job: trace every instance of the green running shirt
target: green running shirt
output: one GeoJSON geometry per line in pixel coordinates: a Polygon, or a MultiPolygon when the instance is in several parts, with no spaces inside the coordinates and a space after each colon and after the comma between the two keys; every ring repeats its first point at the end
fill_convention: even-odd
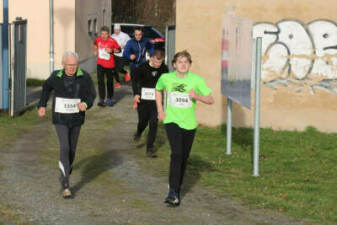
{"type": "Polygon", "coordinates": [[[212,93],[212,90],[208,87],[203,78],[197,75],[190,72],[183,78],[179,78],[176,74],[176,72],[172,72],[170,73],[166,73],[161,76],[156,85],[156,90],[161,91],[165,89],[167,93],[166,98],[166,116],[163,122],[165,123],[176,123],[180,127],[187,130],[192,130],[197,127],[197,123],[195,114],[196,100],[192,100],[189,96],[189,92],[192,88],[198,95],[207,96],[212,93]]]}

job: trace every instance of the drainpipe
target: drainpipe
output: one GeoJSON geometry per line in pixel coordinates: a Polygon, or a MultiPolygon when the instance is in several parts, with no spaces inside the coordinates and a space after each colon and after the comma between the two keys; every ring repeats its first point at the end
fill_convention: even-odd
{"type": "Polygon", "coordinates": [[[8,109],[9,107],[9,34],[8,13],[8,0],[3,0],[3,16],[2,37],[2,45],[3,69],[3,74],[2,89],[3,93],[2,106],[0,106],[1,109],[8,109]]]}
{"type": "Polygon", "coordinates": [[[49,6],[50,14],[49,12],[50,18],[49,20],[50,24],[50,72],[51,74],[54,70],[54,28],[53,23],[54,25],[53,6],[53,0],[50,0],[49,2],[49,6]]]}

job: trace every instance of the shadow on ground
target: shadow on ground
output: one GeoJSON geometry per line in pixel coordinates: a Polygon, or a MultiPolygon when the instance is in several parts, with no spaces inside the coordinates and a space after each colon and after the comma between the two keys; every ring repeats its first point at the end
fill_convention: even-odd
{"type": "MultiPolygon", "coordinates": [[[[251,128],[232,128],[232,142],[242,147],[244,147],[244,149],[251,149],[253,148],[254,134],[254,130],[251,128]]],[[[222,135],[223,133],[226,138],[227,130],[227,126],[225,125],[224,124],[221,128],[222,135]]]]}
{"type": "Polygon", "coordinates": [[[81,171],[81,179],[78,183],[73,186],[72,190],[74,194],[101,174],[110,169],[117,167],[123,163],[123,158],[115,151],[106,151],[98,155],[94,155],[86,158],[76,163],[74,169],[80,169],[81,171]]]}
{"type": "Polygon", "coordinates": [[[123,98],[127,96],[131,96],[132,94],[130,90],[128,89],[116,89],[114,93],[114,99],[116,100],[116,104],[119,104],[117,103],[123,99],[123,98]]]}
{"type": "Polygon", "coordinates": [[[186,193],[187,193],[197,184],[201,177],[201,174],[205,171],[210,172],[215,171],[215,169],[212,164],[207,161],[203,160],[200,156],[196,155],[193,155],[193,151],[192,153],[188,160],[188,163],[183,183],[182,191],[181,195],[183,198],[186,193]]]}

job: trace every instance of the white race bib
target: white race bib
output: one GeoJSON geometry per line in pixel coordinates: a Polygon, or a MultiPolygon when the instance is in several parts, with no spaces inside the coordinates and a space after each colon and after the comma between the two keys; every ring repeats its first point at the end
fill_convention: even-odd
{"type": "Polygon", "coordinates": [[[168,92],[168,104],[175,107],[184,108],[188,108],[192,107],[192,101],[189,95],[189,94],[184,93],[172,92],[168,92]]]}
{"type": "Polygon", "coordinates": [[[58,113],[62,113],[66,114],[77,113],[79,112],[79,108],[78,108],[77,104],[80,103],[80,99],[72,99],[66,98],[56,97],[55,102],[55,112],[58,113]]]}
{"type": "Polygon", "coordinates": [[[141,99],[146,100],[155,100],[155,89],[153,88],[142,88],[141,91],[141,99]]]}
{"type": "Polygon", "coordinates": [[[101,48],[99,48],[99,58],[102,59],[106,60],[110,60],[110,53],[108,53],[105,49],[101,48]]]}

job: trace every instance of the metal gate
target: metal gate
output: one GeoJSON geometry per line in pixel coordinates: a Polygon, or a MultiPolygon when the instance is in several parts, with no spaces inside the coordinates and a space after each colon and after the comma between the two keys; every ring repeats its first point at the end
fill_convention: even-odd
{"type": "Polygon", "coordinates": [[[10,115],[13,116],[21,111],[25,108],[26,102],[26,72],[27,62],[26,58],[27,46],[27,20],[15,20],[11,25],[11,68],[10,79],[11,83],[10,88],[10,115]]]}
{"type": "Polygon", "coordinates": [[[171,63],[175,53],[175,25],[169,25],[171,26],[167,26],[166,29],[165,45],[166,53],[165,61],[168,66],[170,72],[174,70],[172,63],[171,63]]]}

